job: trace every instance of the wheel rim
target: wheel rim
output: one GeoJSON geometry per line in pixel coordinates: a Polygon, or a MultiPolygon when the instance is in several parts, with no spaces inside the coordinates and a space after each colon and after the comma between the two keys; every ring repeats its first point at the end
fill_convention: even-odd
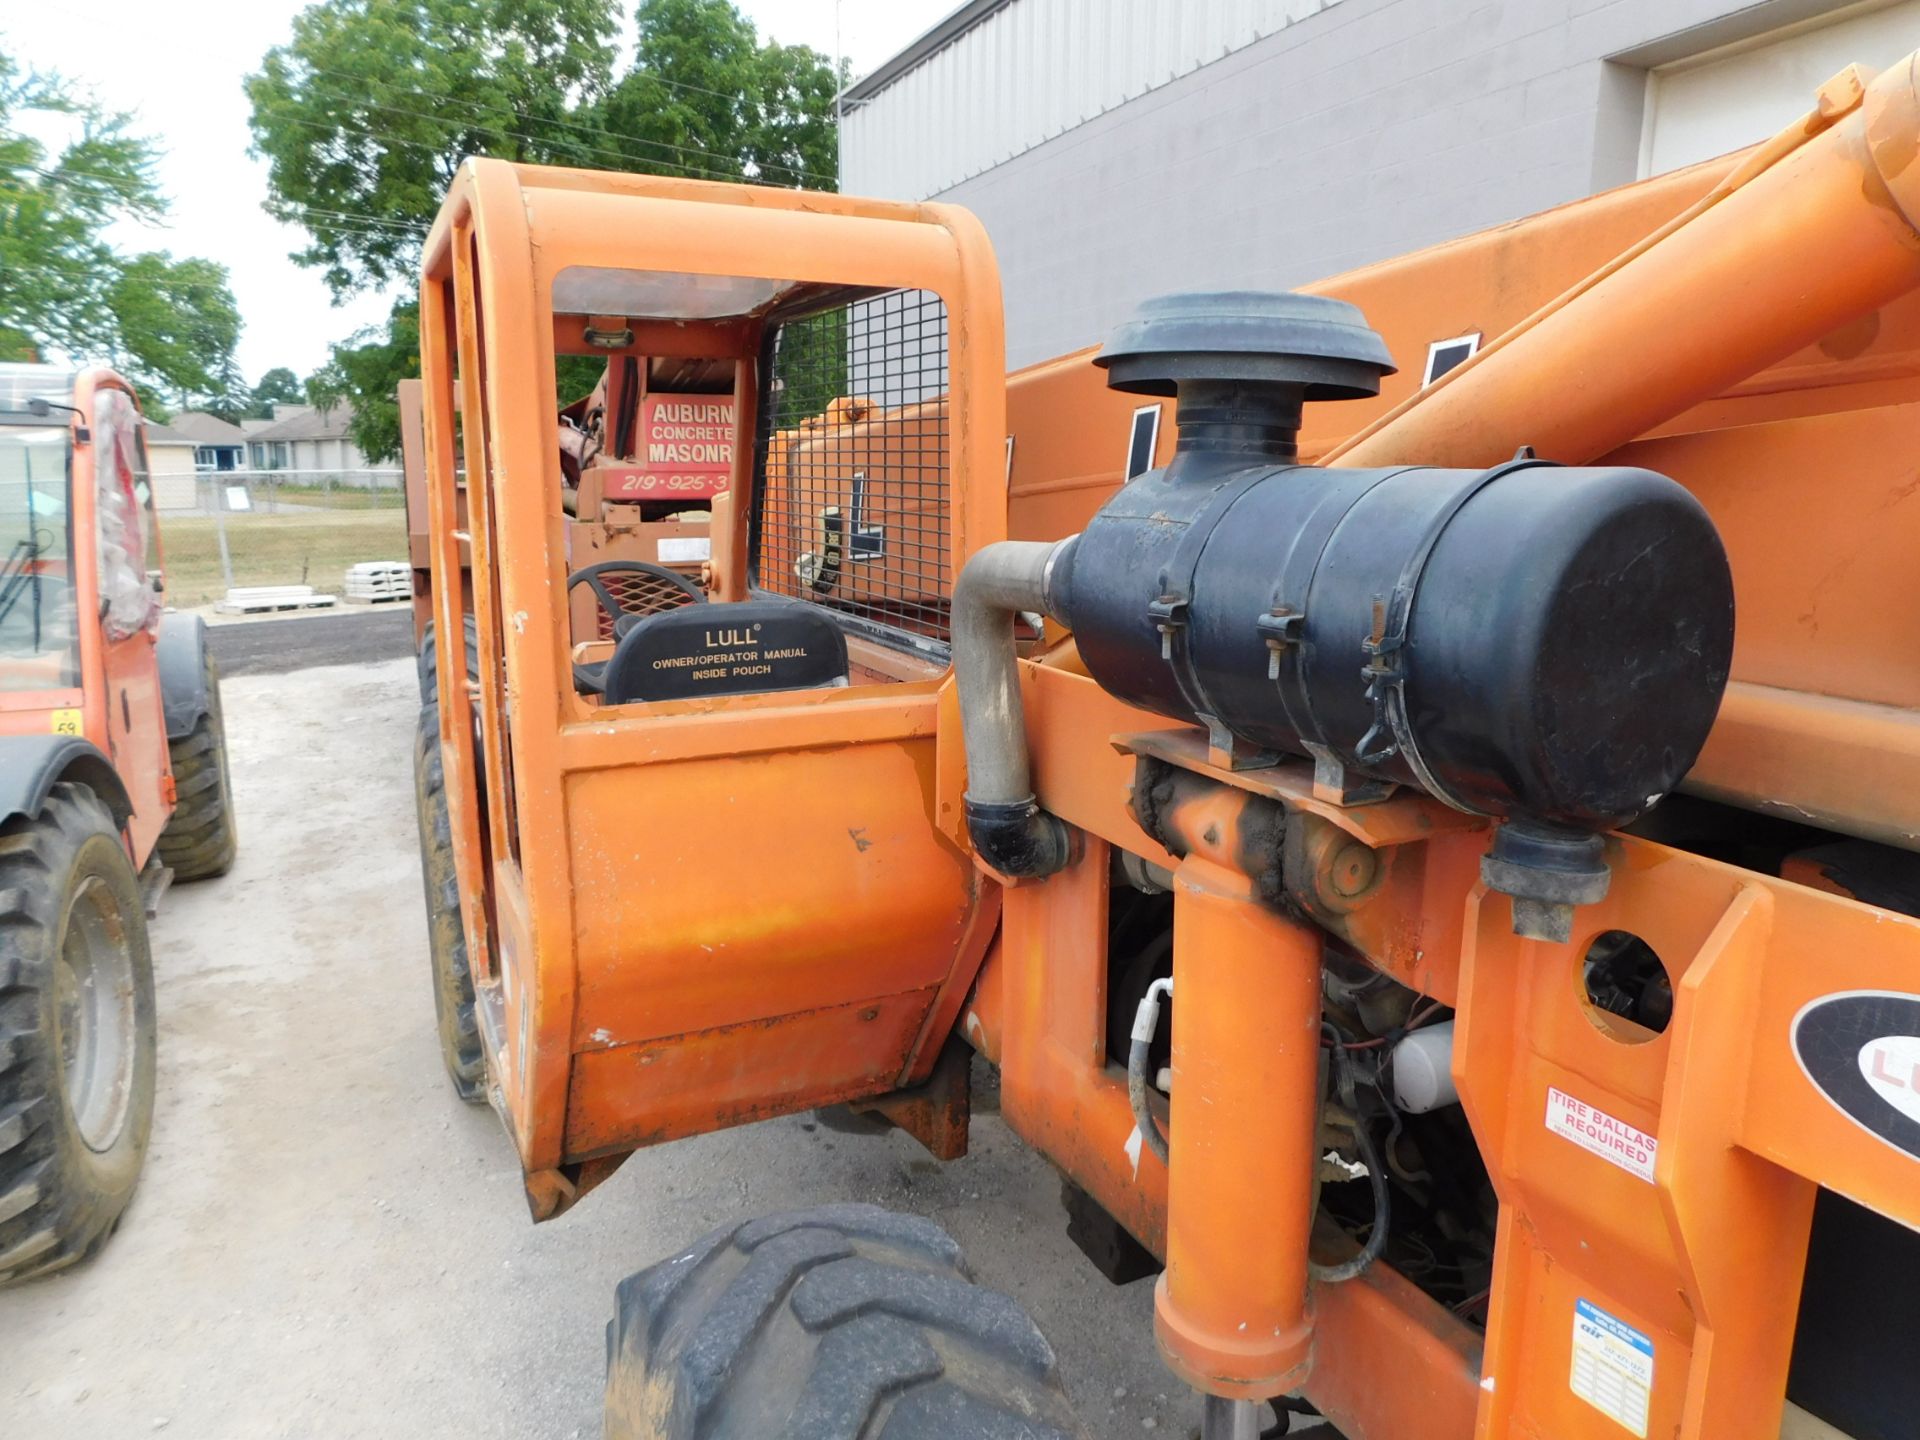
{"type": "Polygon", "coordinates": [[[109,887],[98,876],[88,876],[76,890],[68,914],[55,969],[55,990],[66,1095],[76,1128],[90,1149],[104,1153],[117,1141],[130,1108],[135,1054],[135,1007],[133,969],[124,921],[109,887]]]}

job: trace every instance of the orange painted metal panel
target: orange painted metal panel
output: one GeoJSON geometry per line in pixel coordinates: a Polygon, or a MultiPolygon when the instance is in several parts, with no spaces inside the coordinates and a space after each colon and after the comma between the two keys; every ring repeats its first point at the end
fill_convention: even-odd
{"type": "MultiPolygon", "coordinates": [[[[723,759],[590,772],[568,780],[570,867],[580,898],[576,927],[579,988],[573,1037],[575,1048],[703,1030],[940,984],[954,964],[972,900],[972,873],[964,858],[941,841],[928,822],[932,746],[923,740],[770,756],[755,764],[723,759]]],[[[896,1075],[907,1061],[904,1049],[890,1057],[896,1075]]]]}
{"type": "Polygon", "coordinates": [[[933,995],[925,990],[873,998],[856,1004],[781,1015],[762,1022],[674,1037],[665,1041],[585,1051],[574,1059],[574,1082],[566,1112],[570,1161],[613,1153],[891,1090],[898,1075],[889,1062],[911,1044],[933,995]]]}
{"type": "Polygon", "coordinates": [[[1792,1019],[1811,999],[1856,989],[1911,990],[1920,968],[1920,921],[1634,839],[1611,841],[1614,881],[1607,900],[1580,915],[1573,946],[1518,941],[1507,928],[1504,903],[1478,902],[1464,953],[1454,1070],[1503,1204],[1486,1367],[1493,1379],[1478,1433],[1603,1437],[1615,1424],[1565,1383],[1576,1303],[1585,1299],[1650,1339],[1649,1432],[1714,1438],[1776,1434],[1816,1181],[1912,1226],[1920,1220],[1914,1158],[1870,1136],[1818,1092],[1793,1055],[1792,1019]],[[1654,1036],[1591,1007],[1577,984],[1586,939],[1602,928],[1628,929],[1652,944],[1676,982],[1676,1012],[1668,1031],[1654,1036]],[[1566,1096],[1592,1119],[1567,1123],[1566,1096]]]}
{"type": "Polygon", "coordinates": [[[1920,576],[1909,558],[1920,551],[1920,383],[1914,384],[1910,403],[1771,421],[1645,441],[1621,450],[1619,459],[1680,478],[1713,514],[1729,555],[1736,583],[1735,673],[1744,684],[1846,698],[1859,704],[1920,707],[1920,670],[1894,664],[1851,638],[1886,634],[1890,616],[1920,612],[1920,576]]]}

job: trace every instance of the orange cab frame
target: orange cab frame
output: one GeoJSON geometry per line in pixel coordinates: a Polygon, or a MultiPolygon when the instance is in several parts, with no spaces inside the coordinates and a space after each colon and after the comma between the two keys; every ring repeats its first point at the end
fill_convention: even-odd
{"type": "MultiPolygon", "coordinates": [[[[634,354],[731,360],[740,434],[754,433],[755,375],[770,316],[859,293],[928,292],[954,317],[945,355],[952,512],[946,567],[1004,534],[1003,346],[995,271],[979,226],[961,211],[469,161],[428,243],[422,317],[425,433],[436,574],[454,574],[468,542],[480,656],[476,695],[442,646],[438,693],[475,702],[442,704],[439,714],[466,934],[499,1103],[520,1148],[537,1214],[567,1204],[595,1162],[658,1139],[898,1088],[929,1072],[985,947],[993,892],[938,820],[957,801],[958,771],[938,743],[945,666],[936,649],[852,640],[855,682],[842,688],[608,708],[574,691],[568,611],[554,603],[568,572],[553,405],[556,341],[580,348],[579,322],[555,287],[613,275],[668,314],[630,305],[634,354]],[[465,458],[468,531],[456,525],[456,452],[465,458]],[[775,934],[757,916],[761,906],[787,917],[775,934]]],[[[712,574],[716,601],[746,598],[753,446],[739,445],[729,498],[715,504],[712,574]]],[[[438,633],[460,633],[459,590],[436,586],[438,633]]]]}

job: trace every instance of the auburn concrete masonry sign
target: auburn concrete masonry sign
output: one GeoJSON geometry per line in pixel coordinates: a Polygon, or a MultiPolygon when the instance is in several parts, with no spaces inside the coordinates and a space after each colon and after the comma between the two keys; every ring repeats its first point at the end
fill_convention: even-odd
{"type": "Polygon", "coordinates": [[[710,499],[728,489],[734,458],[735,436],[735,406],[732,396],[656,393],[642,400],[640,464],[619,467],[607,476],[605,493],[608,499],[635,501],[710,499]]]}

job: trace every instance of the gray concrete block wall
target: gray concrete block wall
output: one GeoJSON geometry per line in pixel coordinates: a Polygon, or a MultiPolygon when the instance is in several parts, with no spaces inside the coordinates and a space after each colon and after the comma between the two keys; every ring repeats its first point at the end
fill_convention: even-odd
{"type": "MultiPolygon", "coordinates": [[[[1010,367],[1025,365],[1100,340],[1141,298],[1175,289],[1294,286],[1538,211],[1634,178],[1646,68],[1839,6],[1826,0],[1770,0],[1743,6],[1724,0],[1344,0],[1328,9],[951,188],[936,198],[966,204],[982,217],[997,247],[1005,289],[1010,367]]],[[[858,188],[858,155],[848,155],[848,188],[858,188]]]]}

